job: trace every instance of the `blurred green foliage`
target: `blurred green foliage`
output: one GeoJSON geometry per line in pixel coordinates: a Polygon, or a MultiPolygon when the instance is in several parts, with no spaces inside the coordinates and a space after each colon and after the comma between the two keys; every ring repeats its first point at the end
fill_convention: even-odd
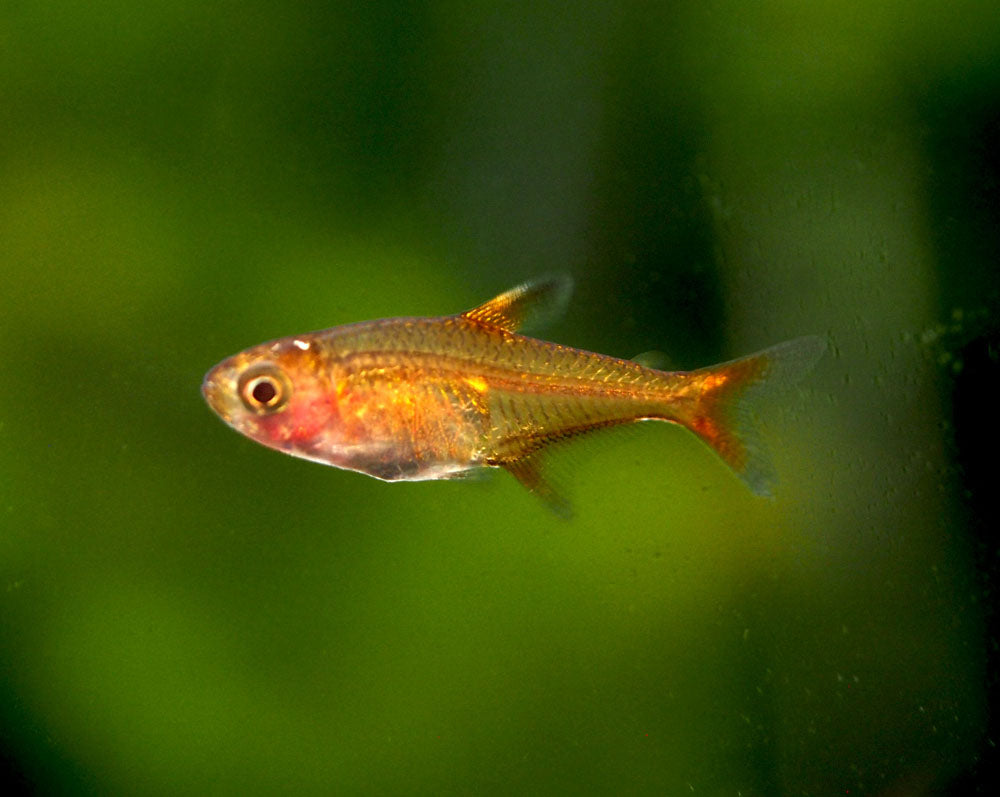
{"type": "Polygon", "coordinates": [[[985,726],[985,630],[949,433],[948,395],[965,343],[996,323],[997,121],[1000,116],[1000,16],[991,2],[844,3],[726,2],[536,4],[379,2],[285,3],[103,2],[44,4],[29,0],[0,5],[0,329],[4,398],[0,406],[0,742],[9,777],[49,792],[191,793],[195,792],[817,794],[921,790],[945,783],[976,760],[985,726]],[[454,313],[539,272],[574,273],[578,296],[552,338],[618,356],[662,348],[681,367],[696,367],[804,333],[830,334],[834,351],[805,387],[768,416],[782,492],[774,503],[753,498],[700,443],[679,429],[653,425],[577,445],[555,456],[577,513],[565,524],[503,474],[483,482],[390,485],[279,456],[232,434],[200,402],[201,374],[222,357],[269,338],[379,316],[454,313]]]}

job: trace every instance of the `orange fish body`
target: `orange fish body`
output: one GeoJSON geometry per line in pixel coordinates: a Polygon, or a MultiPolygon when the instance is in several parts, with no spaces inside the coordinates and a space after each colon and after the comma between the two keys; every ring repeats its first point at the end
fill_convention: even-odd
{"type": "Polygon", "coordinates": [[[566,278],[521,285],[464,314],[435,318],[398,318],[359,323],[262,344],[225,360],[207,374],[202,389],[207,402],[226,423],[253,440],[286,453],[389,481],[451,478],[485,466],[505,468],[559,512],[567,507],[541,475],[541,455],[546,446],[596,429],[644,420],[660,420],[682,424],[704,439],[757,494],[769,494],[775,477],[763,449],[753,438],[745,407],[756,392],[797,379],[821,356],[826,344],[818,337],[801,338],[731,362],[691,372],[664,372],[641,364],[526,337],[516,332],[523,322],[564,302],[570,287],[566,278]]]}

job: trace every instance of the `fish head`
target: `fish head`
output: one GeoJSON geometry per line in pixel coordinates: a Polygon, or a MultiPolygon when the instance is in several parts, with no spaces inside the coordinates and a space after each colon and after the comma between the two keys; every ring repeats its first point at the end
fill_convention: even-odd
{"type": "Polygon", "coordinates": [[[296,338],[266,343],[243,351],[219,363],[207,373],[202,385],[202,393],[209,406],[230,427],[256,442],[297,456],[313,459],[338,425],[338,414],[330,386],[330,376],[321,356],[308,341],[296,338]]]}

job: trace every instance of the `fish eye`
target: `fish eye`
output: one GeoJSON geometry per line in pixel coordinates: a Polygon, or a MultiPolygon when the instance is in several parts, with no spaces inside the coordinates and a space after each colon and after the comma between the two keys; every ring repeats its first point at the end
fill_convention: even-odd
{"type": "Polygon", "coordinates": [[[239,379],[239,395],[244,405],[250,410],[258,414],[268,414],[280,410],[287,402],[291,392],[290,385],[283,372],[272,364],[250,369],[239,379]]]}
{"type": "Polygon", "coordinates": [[[262,377],[257,379],[249,392],[254,401],[262,405],[267,405],[277,397],[277,389],[274,385],[273,381],[266,377],[262,377]]]}

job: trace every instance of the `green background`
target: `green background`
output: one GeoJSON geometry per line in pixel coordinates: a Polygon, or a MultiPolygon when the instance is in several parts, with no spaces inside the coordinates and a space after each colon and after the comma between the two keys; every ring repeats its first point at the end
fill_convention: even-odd
{"type": "Polygon", "coordinates": [[[159,794],[295,791],[347,794],[799,794],[920,793],[981,772],[991,672],[990,489],[975,453],[990,433],[996,362],[1000,109],[1000,18],[994,2],[678,2],[672,3],[96,2],[0,4],[0,745],[8,777],[44,791],[159,794]],[[270,338],[374,317],[455,313],[527,278],[556,271],[574,275],[577,295],[547,338],[621,357],[659,348],[680,368],[702,366],[809,332],[830,336],[832,352],[806,381],[767,410],[767,435],[782,482],[775,502],[754,498],[697,439],[677,428],[652,424],[568,446],[553,463],[577,513],[564,523],[503,473],[482,482],[390,485],[275,454],[228,431],[201,402],[201,375],[225,355],[270,338]]]}

